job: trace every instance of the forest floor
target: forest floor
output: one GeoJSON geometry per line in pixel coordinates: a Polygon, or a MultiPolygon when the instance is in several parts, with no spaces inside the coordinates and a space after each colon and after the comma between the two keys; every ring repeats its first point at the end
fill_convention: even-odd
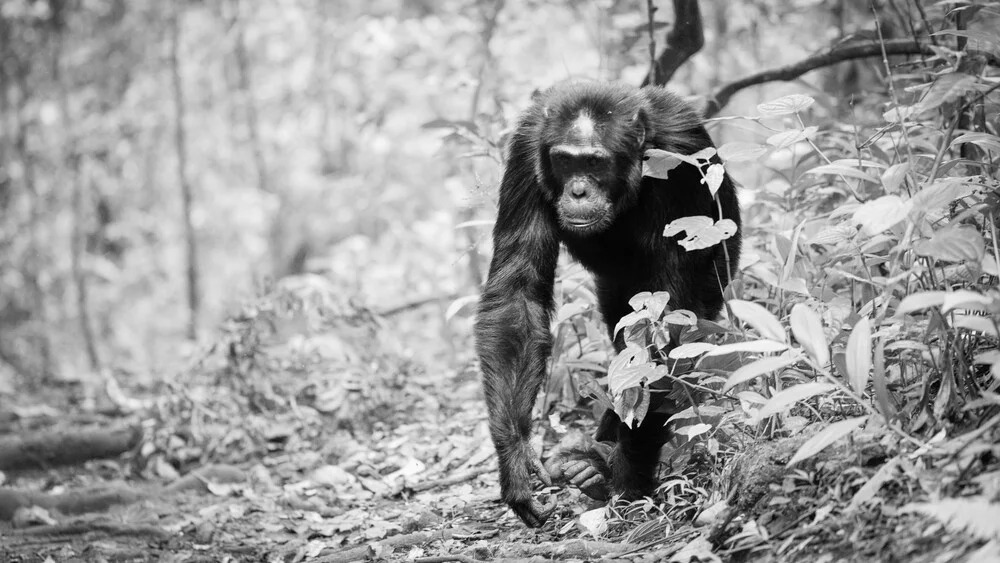
{"type": "MultiPolygon", "coordinates": [[[[451,561],[571,560],[704,562],[709,561],[998,561],[997,543],[948,526],[913,507],[943,483],[975,483],[995,494],[1000,488],[999,472],[966,473],[946,451],[897,453],[875,435],[833,447],[792,470],[784,465],[811,430],[785,438],[733,437],[715,457],[696,447],[666,447],[662,485],[654,499],[604,508],[573,490],[553,486],[539,495],[560,507],[542,529],[526,529],[500,501],[495,455],[489,439],[477,375],[469,364],[433,373],[382,348],[363,358],[350,350],[364,342],[393,347],[391,338],[373,337],[362,324],[351,325],[351,337],[295,339],[274,330],[262,337],[259,323],[245,320],[225,334],[209,354],[173,383],[129,390],[129,398],[118,397],[116,415],[76,414],[48,394],[1,397],[2,439],[89,428],[134,427],[136,438],[121,455],[69,465],[0,463],[0,562],[123,561],[224,561],[339,562],[371,559],[428,562],[451,561]]],[[[544,450],[594,427],[593,417],[583,408],[546,427],[544,450]]],[[[965,442],[953,439],[951,448],[975,448],[982,431],[965,442]]]]}

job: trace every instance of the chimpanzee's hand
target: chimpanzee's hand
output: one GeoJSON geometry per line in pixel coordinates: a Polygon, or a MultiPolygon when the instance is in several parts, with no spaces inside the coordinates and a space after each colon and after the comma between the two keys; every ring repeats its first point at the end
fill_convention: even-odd
{"type": "Polygon", "coordinates": [[[608,445],[591,440],[587,440],[582,443],[567,445],[559,448],[547,462],[546,466],[553,480],[569,483],[591,498],[600,501],[606,501],[610,496],[609,482],[610,476],[610,469],[607,460],[612,448],[608,445]]]}
{"type": "Polygon", "coordinates": [[[499,452],[500,470],[501,498],[528,527],[541,527],[555,509],[555,504],[543,506],[532,497],[531,474],[537,475],[546,486],[551,486],[552,482],[548,472],[542,464],[538,455],[527,441],[521,441],[499,452]]]}

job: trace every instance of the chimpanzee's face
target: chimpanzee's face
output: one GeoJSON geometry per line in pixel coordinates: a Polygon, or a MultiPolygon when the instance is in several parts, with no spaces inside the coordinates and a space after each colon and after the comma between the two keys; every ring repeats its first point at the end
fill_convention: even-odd
{"type": "Polygon", "coordinates": [[[622,202],[633,201],[638,182],[641,178],[641,164],[644,129],[635,113],[628,114],[610,109],[582,106],[546,116],[546,130],[553,144],[547,144],[547,153],[541,154],[543,178],[553,197],[560,226],[566,233],[581,236],[596,234],[608,229],[622,209],[622,202]]]}

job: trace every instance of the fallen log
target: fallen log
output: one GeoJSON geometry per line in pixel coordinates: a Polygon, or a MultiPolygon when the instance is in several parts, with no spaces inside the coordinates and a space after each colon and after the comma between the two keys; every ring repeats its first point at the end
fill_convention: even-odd
{"type": "Polygon", "coordinates": [[[101,459],[115,457],[130,450],[139,444],[142,434],[140,426],[125,426],[109,428],[98,427],[80,428],[64,428],[34,433],[0,436],[0,470],[11,471],[30,469],[43,469],[58,466],[76,464],[93,459],[101,459]]]}

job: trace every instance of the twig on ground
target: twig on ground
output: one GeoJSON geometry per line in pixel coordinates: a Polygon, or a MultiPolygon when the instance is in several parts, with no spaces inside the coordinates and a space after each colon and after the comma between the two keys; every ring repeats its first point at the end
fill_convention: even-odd
{"type": "Polygon", "coordinates": [[[313,563],[347,563],[368,559],[374,549],[378,548],[391,550],[402,547],[407,547],[427,543],[432,541],[449,539],[462,530],[450,529],[428,532],[418,532],[390,537],[380,541],[370,543],[313,559],[313,563]]]}
{"type": "Polygon", "coordinates": [[[482,561],[465,555],[446,555],[448,556],[426,557],[422,557],[414,559],[414,563],[445,563],[454,561],[461,563],[483,563],[482,561]]]}
{"type": "Polygon", "coordinates": [[[443,486],[453,485],[474,479],[483,474],[496,471],[497,467],[479,467],[451,475],[451,476],[415,484],[406,488],[414,492],[420,492],[443,486]]]}
{"type": "Polygon", "coordinates": [[[543,556],[549,557],[572,558],[592,559],[597,557],[616,556],[641,546],[631,544],[575,539],[541,544],[516,543],[501,545],[497,551],[496,556],[500,558],[543,556]]]}
{"type": "Polygon", "coordinates": [[[101,521],[76,521],[63,524],[34,526],[20,529],[13,529],[8,533],[26,536],[50,536],[81,535],[96,532],[112,535],[125,536],[145,536],[160,539],[165,539],[174,535],[159,527],[147,525],[132,525],[101,521]]]}

